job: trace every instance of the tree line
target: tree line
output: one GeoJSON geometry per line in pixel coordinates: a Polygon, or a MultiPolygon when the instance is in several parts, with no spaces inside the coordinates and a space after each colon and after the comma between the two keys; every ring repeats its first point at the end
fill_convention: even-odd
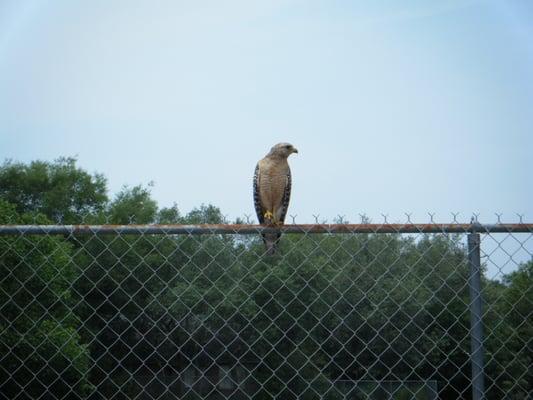
{"type": "MultiPolygon", "coordinates": [[[[265,258],[259,236],[215,235],[175,235],[47,235],[0,235],[0,390],[10,398],[38,398],[47,392],[58,398],[135,398],[142,390],[140,382],[163,386],[163,395],[190,398],[249,395],[256,399],[285,398],[342,398],[342,389],[334,382],[436,381],[440,399],[470,399],[468,263],[461,235],[337,234],[284,234],[278,256],[265,258]]],[[[110,199],[104,175],[87,173],[70,157],[51,162],[36,161],[26,164],[7,161],[0,168],[0,224],[93,224],[222,223],[224,218],[217,206],[203,205],[183,215],[176,205],[161,209],[146,186],[127,187],[110,199]]],[[[531,260],[498,281],[483,277],[486,380],[488,399],[525,399],[533,389],[531,373],[533,325],[531,316],[533,269],[531,260]]],[[[422,388],[398,387],[393,398],[424,398],[422,388]]],[[[352,398],[377,396],[382,387],[371,384],[351,392],[352,398]]]]}

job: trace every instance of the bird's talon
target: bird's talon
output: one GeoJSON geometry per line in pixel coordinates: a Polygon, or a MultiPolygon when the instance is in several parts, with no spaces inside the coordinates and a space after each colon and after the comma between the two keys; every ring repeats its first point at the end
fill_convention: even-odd
{"type": "Polygon", "coordinates": [[[268,211],[264,214],[264,218],[267,219],[273,219],[273,217],[274,217],[272,212],[268,211]]]}

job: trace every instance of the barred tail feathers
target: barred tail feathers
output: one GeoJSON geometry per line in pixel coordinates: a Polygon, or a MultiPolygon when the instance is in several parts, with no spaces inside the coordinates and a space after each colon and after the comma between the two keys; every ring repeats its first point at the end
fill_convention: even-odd
{"type": "Polygon", "coordinates": [[[281,237],[281,233],[263,233],[262,236],[266,249],[266,254],[270,256],[276,254],[279,243],[280,237],[281,237]]]}

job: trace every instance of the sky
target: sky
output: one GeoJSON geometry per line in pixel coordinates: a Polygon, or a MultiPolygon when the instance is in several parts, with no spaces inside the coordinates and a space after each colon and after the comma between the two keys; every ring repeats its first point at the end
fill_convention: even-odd
{"type": "Polygon", "coordinates": [[[216,204],[229,219],[254,215],[251,189],[254,166],[276,142],[291,142],[300,152],[289,159],[294,183],[289,213],[300,223],[313,223],[316,215],[329,222],[338,215],[351,222],[359,222],[361,213],[375,221],[404,222],[410,212],[412,222],[428,222],[432,212],[436,222],[452,222],[452,212],[463,223],[475,212],[481,222],[495,222],[498,212],[506,222],[518,222],[517,213],[530,223],[533,219],[533,180],[531,175],[533,140],[533,2],[527,0],[355,1],[329,0],[134,1],[0,0],[0,158],[26,162],[75,155],[81,168],[106,175],[111,196],[125,185],[155,183],[151,191],[161,207],[176,204],[184,213],[203,203],[216,204]]]}

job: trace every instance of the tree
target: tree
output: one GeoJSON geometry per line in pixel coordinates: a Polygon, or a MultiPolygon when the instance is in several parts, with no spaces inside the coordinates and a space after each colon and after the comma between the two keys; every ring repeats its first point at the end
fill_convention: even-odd
{"type": "MultiPolygon", "coordinates": [[[[27,395],[33,398],[38,398],[50,392],[58,398],[69,395],[73,398],[83,397],[90,389],[88,382],[88,370],[89,354],[87,346],[83,345],[77,331],[80,326],[80,321],[72,312],[71,286],[76,277],[76,270],[71,262],[72,246],[60,237],[52,236],[39,237],[33,236],[9,236],[0,238],[0,303],[2,312],[0,320],[0,358],[2,362],[0,392],[11,398],[16,398],[19,388],[23,388],[27,395]]],[[[0,224],[13,223],[50,223],[43,215],[31,214],[18,214],[14,206],[0,199],[0,224]]]]}
{"type": "Polygon", "coordinates": [[[124,187],[116,196],[114,200],[110,203],[106,213],[108,222],[114,224],[130,224],[128,223],[145,224],[152,223],[155,221],[158,209],[157,204],[151,197],[150,189],[139,185],[132,188],[124,187]]]}
{"type": "Polygon", "coordinates": [[[418,380],[439,379],[443,396],[460,394],[466,384],[448,366],[453,365],[469,368],[465,354],[468,321],[464,317],[467,306],[465,283],[467,272],[465,251],[455,237],[429,236],[419,242],[396,235],[336,235],[316,236],[289,234],[284,236],[279,257],[265,259],[262,254],[263,248],[258,239],[250,246],[217,235],[203,239],[185,238],[193,247],[179,246],[187,256],[179,268],[176,278],[150,307],[150,316],[166,324],[158,324],[160,331],[159,343],[165,343],[165,354],[181,354],[169,363],[178,371],[192,364],[198,370],[209,368],[214,360],[225,365],[249,365],[251,373],[243,385],[255,385],[259,398],[282,397],[291,398],[294,393],[303,393],[303,398],[338,398],[343,393],[331,383],[336,380],[418,380]]]}
{"type": "Polygon", "coordinates": [[[107,193],[106,180],[103,175],[97,174],[92,175],[77,166],[75,158],[60,158],[53,162],[35,161],[28,164],[18,163],[7,161],[0,168],[0,199],[4,199],[16,207],[17,212],[22,213],[34,212],[44,214],[52,221],[70,224],[82,222],[86,216],[97,214],[103,210],[107,202],[107,193]]]}
{"type": "Polygon", "coordinates": [[[533,304],[533,260],[520,265],[517,270],[504,276],[502,282],[487,282],[485,291],[486,297],[486,311],[484,316],[486,335],[486,359],[489,393],[489,399],[507,398],[512,400],[525,399],[533,389],[533,374],[531,370],[531,365],[533,361],[533,320],[532,316],[533,304]]]}
{"type": "MultiPolygon", "coordinates": [[[[63,237],[49,236],[0,236],[0,308],[0,352],[17,372],[14,376],[36,397],[44,390],[38,380],[29,381],[36,370],[40,379],[53,380],[58,373],[82,396],[92,382],[103,397],[113,397],[118,386],[126,397],[136,398],[142,389],[137,381],[172,382],[172,392],[189,399],[196,396],[181,385],[177,376],[196,370],[196,392],[216,392],[219,365],[241,386],[237,389],[258,399],[282,398],[329,399],[386,395],[381,380],[437,381],[440,398],[468,398],[470,372],[468,266],[462,237],[454,235],[344,234],[283,234],[279,255],[267,258],[259,235],[87,235],[63,237]],[[19,367],[22,359],[32,370],[19,367]],[[368,381],[356,387],[350,383],[368,381]]],[[[203,205],[182,216],[177,206],[159,209],[147,186],[124,187],[110,202],[107,197],[104,177],[78,169],[73,159],[61,159],[53,163],[35,162],[28,165],[7,163],[0,169],[0,199],[10,199],[16,204],[0,203],[0,223],[50,223],[50,218],[73,222],[125,224],[220,224],[225,218],[216,206],[203,205]]],[[[531,320],[532,262],[528,262],[500,282],[483,279],[488,398],[524,399],[531,390],[532,325],[531,320]]],[[[395,398],[424,398],[423,384],[398,386],[395,398]]],[[[53,387],[55,395],[67,389],[53,387]]]]}

